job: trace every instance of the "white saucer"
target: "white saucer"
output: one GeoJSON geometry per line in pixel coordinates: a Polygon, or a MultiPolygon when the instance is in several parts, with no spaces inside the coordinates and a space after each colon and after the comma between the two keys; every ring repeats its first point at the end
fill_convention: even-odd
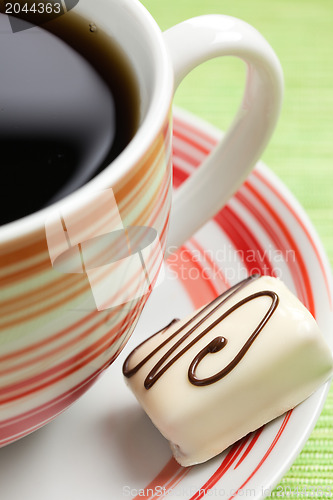
{"type": "MultiPolygon", "coordinates": [[[[111,500],[123,498],[176,498],[180,500],[197,500],[205,496],[229,499],[235,496],[257,499],[267,496],[298,455],[313,428],[322,408],[329,388],[328,383],[295,409],[248,436],[217,457],[202,465],[184,469],[172,459],[168,444],[145,415],[123,381],[121,372],[122,362],[131,349],[145,337],[166,324],[173,318],[182,316],[213,298],[227,286],[235,283],[253,271],[280,276],[314,314],[329,343],[333,348],[333,290],[330,267],[317,235],[301,207],[284,186],[266,167],[260,164],[239,191],[222,211],[193,237],[168,263],[165,281],[156,288],[145,309],[135,333],[119,358],[93,388],[66,412],[50,424],[31,435],[7,447],[0,449],[0,474],[1,498],[8,500],[111,500]]],[[[176,187],[198,166],[217,141],[221,133],[189,114],[177,110],[174,122],[174,179],[176,187]]]]}

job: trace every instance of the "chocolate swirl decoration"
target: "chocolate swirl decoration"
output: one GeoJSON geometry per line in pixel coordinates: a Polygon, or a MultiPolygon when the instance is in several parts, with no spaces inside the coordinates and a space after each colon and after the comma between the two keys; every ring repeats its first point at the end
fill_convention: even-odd
{"type": "MultiPolygon", "coordinates": [[[[254,280],[258,279],[261,275],[252,275],[230,288],[201,310],[150,353],[134,367],[130,369],[129,366],[133,354],[145,344],[149,339],[140,344],[126,359],[123,366],[123,373],[125,377],[129,378],[136,374],[156,353],[182,332],[189,327],[189,330],[165,353],[148,374],[144,382],[144,386],[148,391],[157,381],[179,358],[217,325],[235,311],[247,303],[259,297],[265,296],[270,297],[272,301],[269,308],[246,342],[241,349],[228,365],[212,376],[201,379],[197,377],[196,372],[199,365],[206,356],[221,351],[227,344],[227,339],[220,336],[214,339],[195,356],[188,369],[188,376],[190,383],[196,386],[204,386],[212,384],[218,381],[224,377],[234,369],[244,356],[269,320],[278,306],[279,298],[276,293],[268,290],[259,291],[248,296],[238,302],[231,307],[206,328],[173,357],[170,356],[181,346],[186,339],[224,304],[239,291],[247,286],[254,280]],[[206,311],[213,306],[212,310],[208,312],[206,311]]],[[[178,320],[176,319],[171,321],[168,325],[157,332],[153,337],[160,333],[165,331],[178,320]]]]}

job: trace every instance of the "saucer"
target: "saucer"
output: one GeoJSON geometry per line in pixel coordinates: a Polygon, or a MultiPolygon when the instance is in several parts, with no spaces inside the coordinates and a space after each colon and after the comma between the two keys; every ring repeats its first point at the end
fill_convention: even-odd
{"type": "MultiPolygon", "coordinates": [[[[260,162],[248,179],[223,210],[212,219],[166,262],[164,280],[155,289],[144,311],[134,334],[118,359],[82,398],[54,421],[38,431],[0,450],[0,473],[1,497],[10,500],[21,498],[28,500],[106,500],[123,498],[138,499],[176,498],[180,500],[198,500],[206,495],[226,499],[243,496],[259,499],[268,496],[299,453],[312,430],[324,404],[329,388],[328,382],[302,404],[236,443],[223,453],[204,464],[186,468],[179,466],[173,459],[167,442],[154,427],[126,386],[121,373],[122,364],[129,351],[146,337],[167,324],[172,318],[181,317],[211,300],[228,287],[255,272],[279,276],[315,316],[329,343],[333,348],[333,288],[329,264],[318,237],[303,209],[282,183],[260,162]]],[[[174,185],[175,189],[199,166],[217,142],[222,133],[192,115],[176,109],[174,120],[174,185]]]]}

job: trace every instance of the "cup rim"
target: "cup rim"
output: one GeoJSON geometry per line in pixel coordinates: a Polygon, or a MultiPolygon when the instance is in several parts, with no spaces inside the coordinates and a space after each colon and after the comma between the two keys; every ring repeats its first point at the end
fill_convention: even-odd
{"type": "Polygon", "coordinates": [[[147,151],[158,133],[162,130],[172,102],[174,83],[171,62],[160,28],[147,9],[137,0],[122,0],[122,6],[126,5],[127,12],[136,18],[138,27],[145,30],[145,34],[148,39],[154,66],[154,89],[152,93],[147,114],[130,142],[125,148],[105,169],[83,186],[51,205],[21,218],[0,226],[0,243],[5,243],[15,238],[22,237],[35,232],[43,228],[47,218],[56,210],[71,208],[71,210],[80,209],[84,204],[87,194],[111,187],[127,175],[137,164],[147,151]]]}

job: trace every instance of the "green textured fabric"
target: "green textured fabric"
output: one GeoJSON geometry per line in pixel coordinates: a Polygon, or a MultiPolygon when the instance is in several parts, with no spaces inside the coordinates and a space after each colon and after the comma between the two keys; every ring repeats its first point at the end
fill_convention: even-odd
{"type": "MultiPolygon", "coordinates": [[[[319,234],[332,264],[333,260],[333,87],[333,0],[141,0],[163,30],[187,18],[207,13],[219,13],[239,17],[256,27],[273,46],[283,66],[285,78],[285,97],[281,118],[275,134],[263,157],[264,162],[280,177],[303,205],[319,234]]],[[[222,129],[226,129],[236,110],[243,91],[244,69],[242,61],[227,58],[223,61],[214,60],[204,64],[189,75],[177,92],[175,100],[176,104],[193,112],[222,129]]],[[[330,393],[321,416],[301,454],[273,492],[271,497],[301,496],[302,488],[312,489],[312,496],[326,498],[329,487],[333,499],[333,387],[330,393]]]]}

